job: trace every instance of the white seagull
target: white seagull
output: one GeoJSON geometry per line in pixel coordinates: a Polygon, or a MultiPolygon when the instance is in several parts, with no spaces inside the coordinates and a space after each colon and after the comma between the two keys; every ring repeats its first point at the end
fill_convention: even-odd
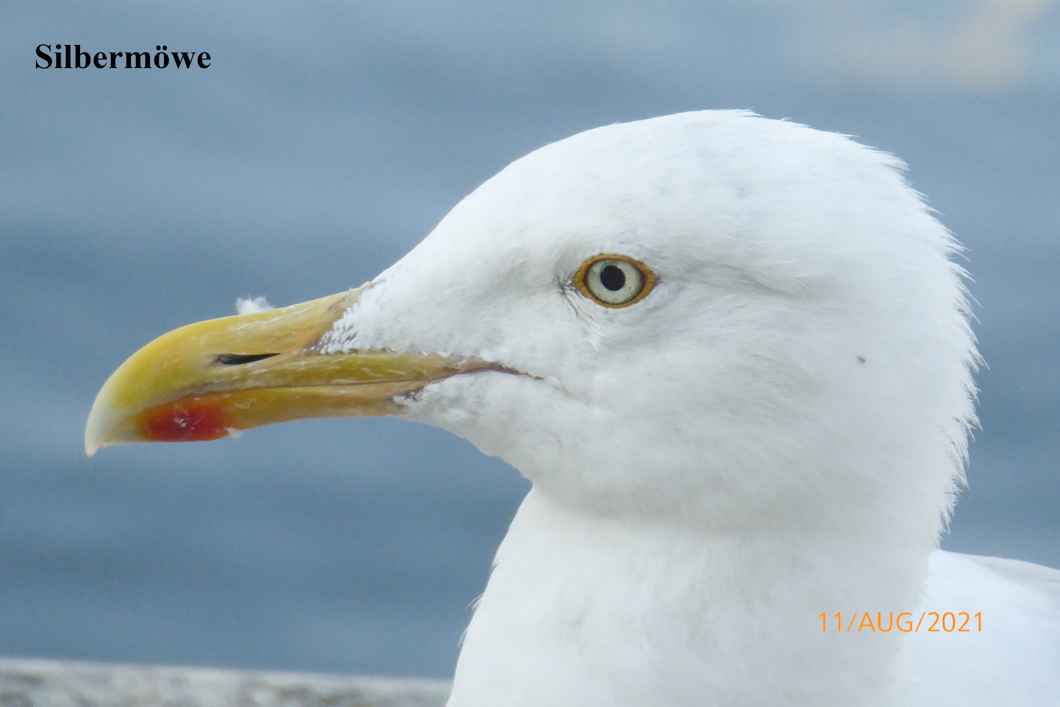
{"type": "Polygon", "coordinates": [[[306,417],[396,415],[445,428],[510,463],[533,484],[497,554],[491,577],[469,625],[456,670],[449,707],[570,707],[1060,705],[1060,572],[1026,563],[941,552],[938,543],[963,482],[968,430],[975,423],[973,371],[978,363],[956,242],[903,179],[901,161],[844,137],[743,112],[703,111],[598,128],[545,147],[513,163],[466,198],[407,256],[364,287],[303,304],[203,322],[168,333],[129,358],[109,379],[95,400],[86,429],[86,451],[124,442],[215,439],[239,429],[306,417]]]}

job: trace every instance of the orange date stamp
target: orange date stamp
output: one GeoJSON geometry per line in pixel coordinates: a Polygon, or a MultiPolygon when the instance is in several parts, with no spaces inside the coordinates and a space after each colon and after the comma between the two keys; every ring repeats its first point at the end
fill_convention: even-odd
{"type": "Polygon", "coordinates": [[[982,612],[931,612],[909,612],[853,612],[849,614],[839,612],[829,615],[825,612],[820,613],[822,632],[852,633],[869,632],[889,632],[893,630],[904,633],[982,633],[982,612]]]}

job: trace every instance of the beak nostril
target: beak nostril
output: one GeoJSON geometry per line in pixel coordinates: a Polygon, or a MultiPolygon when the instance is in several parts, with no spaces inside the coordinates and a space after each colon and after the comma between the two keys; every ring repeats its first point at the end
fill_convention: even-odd
{"type": "Polygon", "coordinates": [[[217,356],[216,362],[225,365],[241,365],[263,360],[278,355],[277,353],[251,354],[237,354],[227,353],[217,356]]]}

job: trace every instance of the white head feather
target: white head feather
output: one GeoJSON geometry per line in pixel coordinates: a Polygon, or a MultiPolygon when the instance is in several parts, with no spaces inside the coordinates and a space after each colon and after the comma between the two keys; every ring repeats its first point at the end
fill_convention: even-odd
{"type": "Polygon", "coordinates": [[[455,378],[430,386],[410,414],[469,438],[488,453],[503,457],[558,500],[608,513],[660,514],[714,527],[829,521],[816,507],[826,495],[851,513],[866,495],[897,487],[918,498],[931,488],[927,524],[936,534],[961,477],[967,429],[974,419],[970,367],[976,359],[960,268],[949,260],[958,246],[902,178],[900,161],[834,134],[736,112],[702,112],[596,129],[544,148],[512,164],[461,202],[423,243],[380,277],[330,336],[332,350],[354,348],[433,351],[486,358],[544,380],[490,374],[455,378]],[[601,308],[569,284],[584,260],[601,253],[620,253],[640,259],[656,272],[659,284],[645,301],[624,309],[601,308]]]}

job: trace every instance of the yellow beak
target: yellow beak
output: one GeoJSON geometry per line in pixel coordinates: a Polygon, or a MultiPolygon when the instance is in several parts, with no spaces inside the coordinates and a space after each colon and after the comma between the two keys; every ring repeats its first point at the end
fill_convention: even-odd
{"type": "Polygon", "coordinates": [[[334,354],[320,354],[313,346],[358,298],[363,288],[288,307],[200,322],[169,332],[140,349],[113,373],[98,394],[89,415],[85,435],[86,453],[91,457],[100,447],[140,441],[196,441],[222,438],[236,431],[279,422],[318,417],[387,415],[401,411],[395,399],[435,381],[458,374],[500,367],[477,360],[379,350],[334,354]]]}

